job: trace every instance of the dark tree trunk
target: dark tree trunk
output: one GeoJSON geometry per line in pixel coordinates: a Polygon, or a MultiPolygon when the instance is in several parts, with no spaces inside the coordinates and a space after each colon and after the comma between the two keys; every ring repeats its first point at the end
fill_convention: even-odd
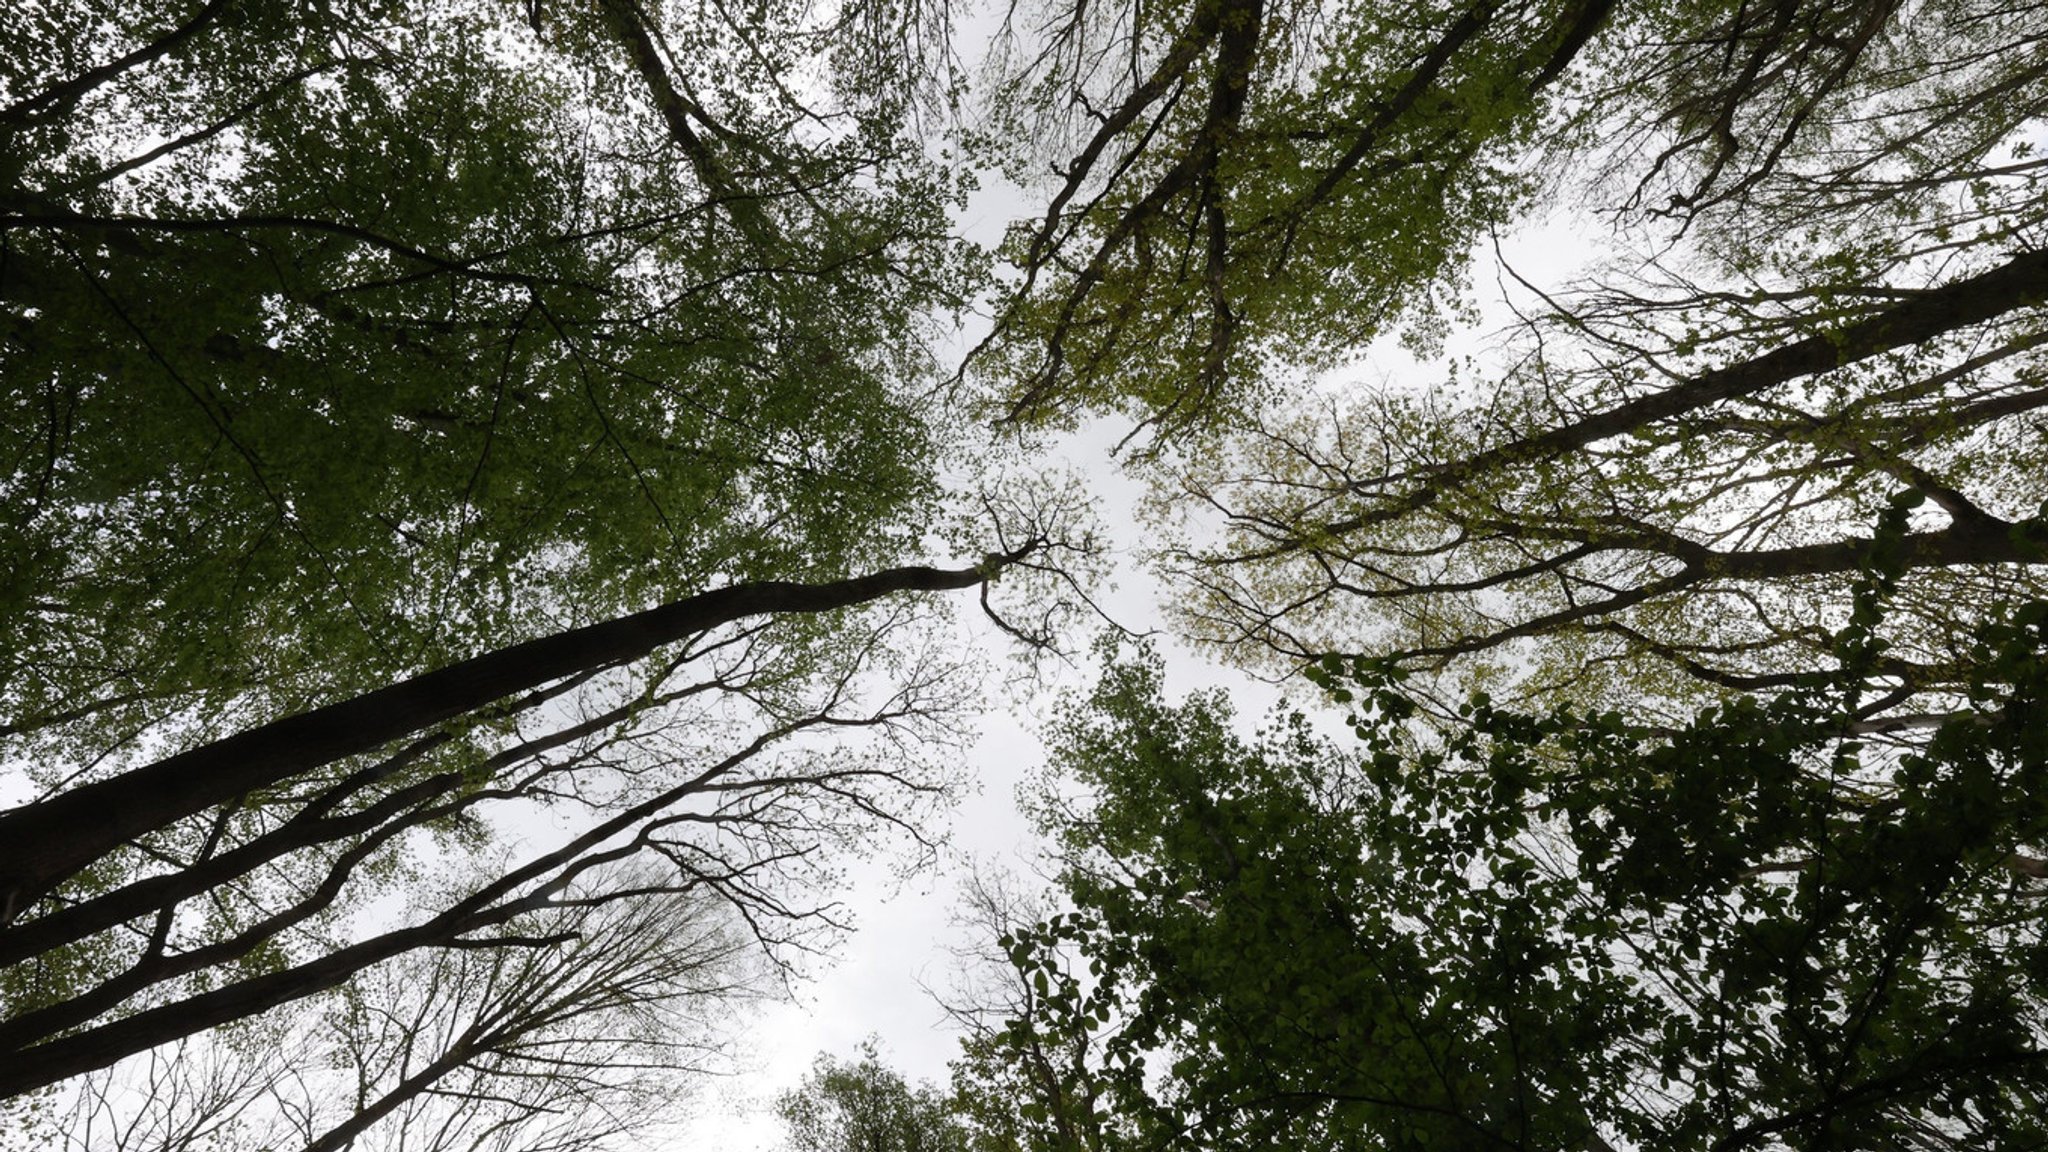
{"type": "MultiPolygon", "coordinates": [[[[1818,374],[1900,348],[1921,344],[2048,300],[2048,250],[2021,254],[1992,270],[1921,293],[1849,325],[1785,345],[1756,358],[1705,373],[1667,389],[1634,399],[1572,422],[1408,477],[1427,482],[1404,496],[1393,497],[1360,515],[1322,527],[1324,532],[1343,533],[1390,521],[1433,504],[1441,493],[1457,489],[1467,478],[1528,462],[1553,459],[1589,445],[1724,401],[1818,374]]],[[[1359,487],[1368,497],[1381,488],[1377,482],[1359,487]]]]}
{"type": "Polygon", "coordinates": [[[62,794],[0,813],[0,924],[6,924],[63,881],[129,841],[200,812],[351,756],[372,753],[391,742],[563,677],[642,658],[657,648],[744,618],[769,614],[829,612],[901,592],[952,590],[980,585],[995,566],[1022,558],[1022,552],[972,568],[901,567],[830,583],[757,582],[717,589],[642,612],[499,649],[341,702],[279,720],[62,794]]]}

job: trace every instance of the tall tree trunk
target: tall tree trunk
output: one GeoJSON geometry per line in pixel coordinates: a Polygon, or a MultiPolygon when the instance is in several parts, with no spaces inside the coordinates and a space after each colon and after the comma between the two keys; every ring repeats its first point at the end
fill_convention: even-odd
{"type": "Polygon", "coordinates": [[[1577,449],[1733,398],[1748,395],[1901,348],[1915,346],[2048,300],[2048,251],[2026,252],[1989,271],[1923,292],[1841,328],[1820,333],[1777,348],[1761,356],[1701,374],[1672,387],[1630,400],[1564,425],[1409,476],[1426,482],[1404,495],[1381,502],[1363,514],[1319,527],[1321,533],[1344,533],[1393,520],[1433,504],[1444,491],[1454,490],[1468,478],[1534,461],[1554,459],[1577,449]]]}
{"type": "Polygon", "coordinates": [[[0,814],[0,926],[8,923],[54,887],[126,842],[208,809],[346,758],[371,753],[393,741],[559,678],[642,658],[657,648],[747,617],[789,613],[820,613],[862,604],[896,593],[961,589],[981,584],[999,567],[1023,558],[1033,545],[1015,553],[991,556],[982,566],[959,569],[906,566],[823,584],[765,581],[720,588],[649,610],[495,650],[337,703],[281,719],[98,782],[0,814]]]}

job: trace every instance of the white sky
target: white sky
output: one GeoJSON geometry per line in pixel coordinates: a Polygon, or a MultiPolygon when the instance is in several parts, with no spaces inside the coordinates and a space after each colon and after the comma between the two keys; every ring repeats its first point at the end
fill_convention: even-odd
{"type": "MultiPolygon", "coordinates": [[[[799,1001],[759,1008],[746,1028],[738,1077],[707,1086],[691,1120],[665,1145],[700,1152],[773,1152],[783,1138],[770,1106],[778,1095],[796,1086],[820,1053],[847,1060],[868,1036],[878,1038],[883,1059],[908,1079],[945,1086],[959,1037],[926,989],[945,991],[954,960],[950,950],[967,939],[951,922],[969,859],[995,864],[1028,879],[1037,848],[1034,833],[1018,809],[1017,791],[1044,761],[1039,727],[1058,690],[1086,689],[1095,671],[1082,658],[1029,706],[1039,717],[1015,714],[1016,701],[1000,701],[980,719],[981,740],[970,756],[978,789],[952,811],[952,851],[938,871],[902,882],[882,860],[851,871],[842,898],[858,927],[801,992],[799,1001]]],[[[1144,485],[1121,474],[1110,455],[1127,427],[1101,420],[1056,445],[1051,460],[1086,476],[1098,499],[1105,538],[1137,546],[1147,539],[1133,517],[1144,485]]],[[[1501,239],[1502,255],[1521,275],[1539,284],[1555,284],[1581,271],[1595,245],[1585,239],[1584,222],[1559,219],[1524,225],[1501,239]]],[[[1168,698],[1212,687],[1228,691],[1241,723],[1255,724],[1283,698],[1278,688],[1187,650],[1164,635],[1154,638],[1166,660],[1168,698]]],[[[1162,586],[1128,554],[1121,556],[1102,605],[1123,626],[1140,631],[1163,626],[1162,586]]],[[[991,174],[957,221],[966,236],[993,247],[1011,220],[1034,214],[1038,200],[991,174]]],[[[1390,340],[1383,340],[1351,371],[1317,385],[1335,389],[1441,381],[1442,368],[1416,360],[1390,340]]],[[[1450,340],[1449,354],[1485,356],[1494,334],[1514,319],[1501,298],[1489,249],[1480,250],[1472,284],[1483,322],[1450,340]]],[[[999,660],[1010,641],[984,626],[977,637],[999,660]]],[[[981,335],[971,329],[952,352],[956,355],[981,335]]]]}
{"type": "MultiPolygon", "coordinates": [[[[1079,654],[1073,666],[1050,678],[1048,689],[1032,700],[992,700],[970,761],[977,788],[951,811],[951,848],[939,868],[904,881],[896,873],[897,860],[881,859],[852,867],[839,897],[856,925],[831,961],[813,964],[815,975],[793,1002],[736,1009],[738,1075],[706,1084],[688,1122],[649,1143],[701,1152],[767,1152],[780,1146],[782,1133],[769,1108],[776,1096],[797,1085],[820,1053],[847,1059],[868,1036],[877,1037],[884,1059],[910,1079],[944,1084],[959,1038],[926,988],[947,988],[955,946],[966,939],[951,922],[969,860],[1029,876],[1036,841],[1017,804],[1017,790],[1043,762],[1038,728],[1059,690],[1084,690],[1094,672],[1079,654]]],[[[1087,478],[1099,499],[1104,538],[1136,546],[1145,536],[1132,517],[1142,486],[1118,472],[1110,454],[1124,429],[1103,422],[1062,441],[1051,455],[1087,478]]],[[[1281,698],[1275,687],[1191,654],[1161,637],[1170,697],[1213,686],[1228,690],[1242,719],[1257,721],[1281,698]]],[[[1141,630],[1163,625],[1159,584],[1125,555],[1100,602],[1123,626],[1141,630]]],[[[993,247],[1010,221],[1027,216],[1037,200],[991,175],[957,222],[966,236],[993,247]]],[[[1562,267],[1577,264],[1568,233],[1552,232],[1515,246],[1510,257],[1527,276],[1551,281],[1562,267]]],[[[1362,375],[1371,380],[1428,371],[1392,347],[1377,351],[1362,375]]],[[[987,646],[998,661],[1013,642],[983,624],[966,642],[987,646]]],[[[15,801],[5,788],[20,783],[0,774],[0,806],[15,801]]],[[[969,26],[958,41],[971,49],[985,34],[969,26]]],[[[1484,277],[1475,284],[1482,299],[1493,294],[1484,277]]],[[[1073,637],[1071,645],[1085,653],[1085,637],[1073,637]]]]}
{"type": "MultiPolygon", "coordinates": [[[[883,859],[852,869],[841,896],[857,925],[829,964],[822,963],[798,1002],[760,1008],[747,1028],[740,1075],[726,1083],[709,1085],[692,1121],[676,1136],[673,1146],[707,1152],[766,1152],[779,1146],[782,1133],[769,1108],[777,1095],[797,1085],[821,1052],[845,1060],[869,1035],[878,1038],[884,1059],[908,1078],[943,1084],[959,1038],[925,988],[945,991],[952,963],[950,948],[966,939],[950,922],[969,860],[988,862],[1028,877],[1036,838],[1017,806],[1017,791],[1044,759],[1038,726],[1059,690],[1085,689],[1094,671],[1078,652],[1073,666],[1048,677],[1048,689],[1030,700],[991,700],[998,709],[979,718],[980,741],[970,755],[976,789],[951,812],[951,847],[939,870],[901,881],[883,859]]],[[[1108,539],[1135,542],[1142,538],[1131,517],[1141,486],[1117,473],[1108,458],[1117,430],[1101,425],[1065,441],[1056,454],[1088,475],[1098,496],[1108,539]]],[[[1241,715],[1256,719],[1281,698],[1276,688],[1175,648],[1161,637],[1172,695],[1217,686],[1228,688],[1241,715]]],[[[1105,609],[1126,627],[1142,630],[1162,624],[1158,584],[1123,556],[1112,588],[1100,599],[1105,609]]],[[[997,661],[1012,643],[976,618],[968,626],[997,661]]]]}

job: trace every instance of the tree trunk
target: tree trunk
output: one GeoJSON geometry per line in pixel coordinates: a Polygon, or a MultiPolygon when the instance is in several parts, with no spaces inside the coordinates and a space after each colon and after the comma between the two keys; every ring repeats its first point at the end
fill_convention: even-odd
{"type": "Polygon", "coordinates": [[[490,652],[333,704],[257,727],[110,778],[0,814],[0,926],[9,923],[56,885],[127,842],[200,812],[351,756],[370,753],[396,740],[556,679],[644,657],[657,648],[742,618],[779,613],[820,613],[861,604],[898,592],[952,590],[980,585],[1000,566],[1021,559],[1027,549],[962,570],[910,565],[823,584],[764,581],[721,588],[624,617],[554,634],[490,652]]]}

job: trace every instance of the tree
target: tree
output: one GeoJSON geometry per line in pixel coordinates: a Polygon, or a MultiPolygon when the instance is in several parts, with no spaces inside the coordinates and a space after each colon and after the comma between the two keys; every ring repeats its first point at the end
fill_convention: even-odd
{"type": "Polygon", "coordinates": [[[1051,897],[1023,892],[1014,878],[999,873],[976,873],[963,890],[963,922],[972,944],[961,951],[944,1007],[961,1034],[961,1056],[950,1066],[957,1107],[979,1145],[1011,1152],[1052,1148],[1064,1152],[1102,1152],[1141,1145],[1134,1118],[1122,1112],[1105,1073],[1116,1045],[1095,1014],[1071,1011],[1069,983],[1042,978],[1037,966],[1019,963],[1018,942],[1049,921],[1051,897]]]}
{"type": "Polygon", "coordinates": [[[938,509],[932,473],[954,432],[917,398],[931,372],[922,319],[963,290],[963,253],[944,234],[951,188],[906,133],[907,100],[920,90],[887,52],[858,52],[856,35],[886,36],[895,5],[842,9],[843,29],[784,7],[610,3],[554,11],[474,4],[218,3],[32,4],[0,34],[0,301],[4,301],[0,544],[11,558],[0,589],[0,736],[48,789],[94,757],[149,757],[162,741],[194,743],[494,647],[745,580],[819,580],[904,562],[938,509]],[[821,78],[798,98],[785,74],[808,66],[821,78]]]}
{"type": "Polygon", "coordinates": [[[1967,0],[1920,9],[1832,0],[1790,0],[1764,8],[1731,0],[1645,5],[1606,2],[1441,4],[1408,0],[1321,8],[1216,1],[1159,7],[1048,4],[1013,13],[996,52],[986,153],[1027,184],[1050,183],[1043,222],[1015,232],[1006,253],[1022,273],[986,350],[1009,379],[1013,419],[1121,408],[1170,434],[1256,405],[1287,370],[1338,363],[1408,319],[1426,344],[1460,297],[1471,248],[1490,232],[1560,200],[1607,205],[1630,224],[1701,234],[1703,249],[1753,265],[1794,236],[1800,257],[1849,278],[1910,255],[1916,225],[1985,226],[2006,239],[2039,222],[2031,149],[2000,155],[2028,138],[2046,77],[2030,49],[2041,12],[1967,0]]]}
{"type": "Polygon", "coordinates": [[[1089,800],[1048,812],[1070,909],[1001,939],[1018,974],[1041,993],[1003,1039],[1012,1061],[1036,1038],[1085,1032],[1105,1058],[1080,1070],[1145,1147],[1892,1148],[2027,1147],[2042,1141],[2048,1074],[2042,855],[2048,843],[2048,605],[2033,601],[1978,629],[1971,714],[1944,720],[1918,748],[1902,751],[1864,741],[1859,665],[1883,659],[1878,591],[1866,583],[1855,622],[1837,638],[1846,671],[1703,709],[1677,728],[1653,728],[1614,712],[1514,712],[1475,697],[1450,733],[1414,726],[1415,707],[1381,663],[1332,659],[1319,679],[1353,702],[1356,745],[1338,746],[1291,717],[1245,740],[1219,696],[1165,702],[1156,660],[1118,664],[1062,725],[1056,763],[1089,800]]]}
{"type": "MultiPolygon", "coordinates": [[[[821,915],[778,897],[774,879],[838,839],[875,836],[877,819],[917,833],[895,802],[943,791],[899,742],[875,762],[814,752],[785,763],[764,754],[809,729],[874,729],[906,741],[931,720],[954,666],[938,659],[906,665],[879,702],[860,704],[869,661],[857,659],[799,682],[752,652],[775,642],[766,626],[732,626],[751,615],[831,611],[910,590],[973,587],[1041,547],[1036,541],[974,569],[904,568],[828,585],[739,585],[650,612],[505,649],[8,812],[7,873],[19,912],[0,934],[9,962],[8,1019],[0,1025],[0,1094],[28,1091],[142,1051],[336,987],[373,965],[418,948],[487,947],[519,917],[560,904],[562,893],[592,869],[644,856],[668,860],[679,887],[717,892],[767,944],[789,942],[778,922],[800,925],[821,915]],[[486,804],[542,799],[588,810],[591,820],[566,840],[452,898],[430,916],[353,939],[316,939],[310,956],[294,956],[286,940],[304,936],[421,831],[473,828],[486,804]],[[435,762],[456,725],[511,719],[666,646],[663,657],[623,684],[619,703],[572,722],[545,722],[538,734],[498,725],[501,748],[478,762],[435,762]],[[489,707],[523,690],[497,717],[489,707]],[[695,715],[677,709],[703,698],[695,715]]],[[[907,609],[868,625],[842,615],[833,622],[845,642],[878,654],[897,637],[907,609]]]]}
{"type": "Polygon", "coordinates": [[[165,1057],[156,1052],[89,1077],[72,1100],[73,1113],[50,1136],[51,1146],[165,1152],[210,1147],[425,1150],[456,1147],[554,1152],[603,1147],[611,1138],[673,1117],[700,1077],[717,1065],[732,1034],[722,1023],[748,994],[766,994],[764,957],[727,911],[645,872],[600,878],[576,891],[581,899],[516,923],[520,947],[409,953],[330,994],[240,1031],[182,1041],[165,1057]]]}
{"type": "Polygon", "coordinates": [[[1881,672],[1905,699],[1964,684],[1968,608],[2040,593],[2047,554],[2033,515],[2048,495],[2036,482],[2025,421],[2048,396],[2033,385],[2048,256],[2026,250],[1985,271],[1922,289],[1813,290],[1715,300],[1712,294],[1611,296],[1544,320],[1581,336],[1576,354],[1548,343],[1471,403],[1449,395],[1381,396],[1262,430],[1183,472],[1180,494],[1222,514],[1225,542],[1176,550],[1175,571],[1202,591],[1189,614],[1207,637],[1306,659],[1332,649],[1398,654],[1418,667],[1456,668],[1475,677],[1525,675],[1527,691],[1592,698],[1687,693],[1686,680],[1737,690],[1779,686],[1828,657],[1828,639],[1848,610],[1847,590],[1872,547],[1866,528],[1897,484],[1929,499],[1902,545],[1907,579],[1889,621],[1896,644],[1881,672]],[[1690,347],[1754,349],[1726,360],[1690,347]]]}
{"type": "MultiPolygon", "coordinates": [[[[866,603],[894,593],[973,587],[1040,547],[1036,540],[1012,555],[990,557],[983,567],[952,571],[910,566],[819,586],[783,582],[733,585],[668,605],[488,653],[357,697],[293,716],[1,814],[0,828],[10,835],[0,862],[8,920],[92,863],[139,836],[350,758],[370,754],[397,740],[471,715],[518,693],[511,714],[534,707],[610,668],[639,661],[662,647],[698,638],[750,616],[825,612],[866,603]]],[[[382,782],[451,737],[443,731],[401,751],[397,758],[347,779],[313,808],[321,815],[370,784],[382,782]]],[[[600,718],[600,723],[626,719],[646,702],[636,701],[600,718]]],[[[70,916],[103,928],[118,911],[96,917],[70,916]]],[[[286,852],[307,842],[300,835],[274,849],[286,852]]],[[[569,737],[588,734],[589,722],[561,732],[569,737]]],[[[514,747],[516,758],[531,755],[537,748],[514,747]]],[[[455,787],[452,780],[429,796],[455,787]]]]}
{"type": "Polygon", "coordinates": [[[1256,401],[1265,369],[1276,359],[1326,360],[1411,317],[1437,318],[1468,246],[1525,199],[1529,186],[1512,161],[1540,128],[1559,81],[1618,6],[1606,0],[1554,4],[1353,3],[1333,9],[1252,0],[1197,0],[1169,6],[1049,4],[1007,24],[996,60],[986,152],[1019,179],[1037,184],[1049,160],[1055,178],[1042,222],[1014,230],[1005,253],[1022,273],[981,353],[1005,389],[1012,420],[1062,419],[1086,410],[1123,409],[1171,434],[1256,401]]]}
{"type": "Polygon", "coordinates": [[[1343,688],[1370,700],[1362,756],[1297,725],[1243,741],[1215,698],[1169,708],[1152,672],[1123,670],[1064,729],[1063,765],[1094,802],[1052,813],[1071,910],[1004,934],[1022,1011],[974,1041],[968,1085],[1031,1094],[1034,1146],[1963,1147],[2037,1143],[2042,1080],[2038,685],[2044,496],[2035,436],[2043,304],[2040,7],[1789,2],[1776,4],[1371,6],[1316,26],[1280,9],[1191,6],[1149,27],[1130,9],[1075,9],[1016,59],[1080,133],[1056,171],[1045,223],[1011,239],[1021,276],[984,357],[1013,381],[1013,420],[1117,409],[1160,435],[1138,457],[1163,480],[1154,510],[1182,531],[1160,554],[1194,634],[1293,673],[1334,653],[1343,688]],[[1612,221],[1614,255],[1568,292],[1521,279],[1516,343],[1431,389],[1290,391],[1290,377],[1342,363],[1406,320],[1413,349],[1434,357],[1475,246],[1544,212],[1612,221]],[[1388,664],[1454,677],[1390,691],[1388,664]],[[1298,234],[1332,238],[1321,263],[1287,243],[1298,234]],[[1525,713],[1466,696],[1476,686],[1519,697],[1525,713]],[[1881,568],[1884,611],[1857,589],[1881,568]],[[1438,723],[1409,730],[1419,701],[1438,723]]]}
{"type": "MultiPolygon", "coordinates": [[[[901,46],[946,41],[944,11],[926,3],[582,6],[200,1],[181,5],[32,4],[0,40],[0,756],[37,794],[0,817],[0,1093],[27,1093],[354,990],[401,966],[529,954],[528,922],[644,894],[582,885],[626,862],[661,861],[661,890],[728,908],[771,953],[815,946],[832,916],[813,888],[829,849],[893,828],[918,847],[922,808],[951,778],[921,753],[961,686],[911,593],[978,588],[1064,563],[1066,505],[999,510],[995,545],[944,536],[969,404],[936,404],[926,318],[969,297],[978,263],[946,234],[966,182],[927,156],[915,124],[952,90],[901,46]],[[395,922],[367,916],[439,852],[481,852],[494,813],[542,807],[575,826],[395,922]],[[984,560],[948,569],[922,564],[938,538],[984,560]]],[[[1585,703],[1622,690],[1712,734],[1725,716],[1786,730],[1780,758],[1818,779],[1848,730],[1893,736],[1882,792],[1911,795],[1919,767],[2024,775],[1967,739],[2016,715],[2027,668],[1975,616],[2039,596],[2041,475],[2027,422],[2040,406],[2042,27],[2048,8],[1814,0],[1285,6],[1200,0],[1169,7],[1056,5],[1000,59],[982,151],[1018,173],[1058,156],[1043,219],[1012,237],[1013,281],[977,363],[1012,423],[1118,408],[1159,434],[1154,460],[1226,528],[1167,554],[1197,591],[1182,602],[1209,639],[1264,645],[1294,663],[1352,649],[1498,678],[1545,638],[1529,687],[1585,703]],[[1658,258],[1537,309],[1523,358],[1482,372],[1478,394],[1271,419],[1282,381],[1403,329],[1426,350],[1461,306],[1473,246],[1566,194],[1605,204],[1658,258]],[[1695,723],[1684,677],[1767,697],[1695,723]],[[1860,616],[1855,574],[1882,553],[1894,584],[1881,617],[1860,616]],[[1865,529],[1901,484],[1930,502],[1886,539],[1865,529]]],[[[1020,1085],[1082,1084],[1006,1133],[1097,1148],[1186,1127],[1161,1101],[1147,1054],[1184,1043],[1153,1025],[1211,1002],[1150,956],[1109,958],[1161,991],[1100,1046],[1120,993],[1068,977],[1039,945],[1097,931],[1087,916],[1010,938],[1030,1004],[1067,1016],[1020,1085]]],[[[1613,1071],[1560,1047],[1548,1089],[1466,1105],[1463,1084],[1499,1086],[1500,1030],[1448,1007],[1437,1032],[1362,1072],[1360,1110],[1430,1099],[1442,1135],[1523,1129],[1567,1142],[1620,1123],[1567,1098],[1613,1071]],[[1447,1036],[1474,1067],[1413,1082],[1447,1036]]],[[[1819,1123],[1920,1124],[1922,1071],[1970,1101],[1993,1090],[1901,1016],[1902,1053],[1815,1042],[1838,1082],[1780,1077],[1750,1119],[1669,1114],[1734,1142],[1819,1123]]],[[[1592,710],[1525,717],[1486,707],[1434,757],[1533,744],[1509,780],[1536,779],[1587,729],[1640,760],[1687,742],[1592,710]]],[[[1190,719],[1202,762],[1259,759],[1269,817],[1358,847],[1354,801],[1286,802],[1311,743],[1253,751],[1190,719]]],[[[1982,1050],[2030,1056],[1985,1013],[1889,974],[1882,990],[1956,1008],[1982,1050]]],[[[1598,985],[1632,1011],[1720,1022],[1733,1008],[1598,985]]],[[[1958,952],[1951,932],[1909,970],[2031,977],[1958,952]]],[[[1221,1090],[1186,1098],[1265,1126],[1297,1120],[1221,1090]]],[[[2002,872],[2030,876],[2035,829],[1992,822],[2006,844],[2002,872]]],[[[1772,1017],[1748,1041],[1763,1078],[1789,1024],[1772,1017]]],[[[1831,903],[1786,913],[1833,948],[1831,903]]],[[[1346,1139],[1353,1119],[1308,1108],[1305,1132],[1346,1139]]],[[[1471,974],[1473,1006],[1522,980],[1471,974]]],[[[1365,822],[1398,845],[1400,801],[1365,822]]],[[[1680,1081],[1727,1090],[1681,1052],[1680,1081]]],[[[1455,893],[1403,888],[1409,908],[1455,893]]]]}
{"type": "Polygon", "coordinates": [[[1718,1],[1681,4],[1363,4],[1315,14],[1277,5],[1047,8],[1041,36],[1016,32],[1007,100],[1056,170],[1044,222],[1013,237],[1007,255],[1022,271],[984,355],[1022,421],[1121,410],[1158,435],[1138,457],[1159,482],[1158,516],[1185,527],[1158,552],[1190,633],[1289,670],[1330,650],[1393,654],[1500,690],[1510,677],[1554,698],[1680,697],[1775,684],[1824,660],[1872,521],[1900,483],[1929,495],[1896,611],[1891,683],[1931,691],[1906,710],[1929,710],[1969,675],[1953,663],[1968,604],[2042,592],[2038,543],[2013,534],[2047,497],[2029,422],[2038,410],[2043,287],[2040,116],[2048,85],[2035,50],[2048,12],[1969,0],[1917,7],[1811,0],[1762,5],[1718,1]],[[1531,221],[1562,220],[1609,255],[1576,287],[1521,282],[1519,331],[1500,355],[1411,371],[1389,388],[1299,388],[1300,376],[1346,367],[1398,331],[1429,361],[1471,297],[1465,286],[1488,240],[1531,221]]]}
{"type": "Polygon", "coordinates": [[[864,1041],[855,1059],[841,1062],[821,1053],[802,1083],[779,1097],[774,1108],[785,1129],[787,1146],[793,1152],[964,1152],[971,1146],[946,1094],[927,1084],[912,1085],[881,1061],[874,1040],[864,1041]]]}
{"type": "Polygon", "coordinates": [[[24,1094],[368,987],[393,971],[572,957],[539,946],[524,925],[661,894],[732,917],[780,964],[824,943],[836,925],[821,886],[833,850],[889,838],[928,850],[919,822],[958,778],[931,758],[968,683],[918,593],[977,588],[1040,565],[1073,509],[1035,497],[984,495],[971,528],[934,479],[963,436],[949,412],[930,403],[929,313],[958,303],[975,262],[945,232],[961,184],[927,159],[910,125],[935,78],[890,46],[937,29],[930,7],[603,3],[577,8],[217,1],[192,5],[37,4],[0,30],[0,549],[0,755],[34,795],[0,815],[0,1096],[24,1094]],[[499,813],[542,810],[558,824],[492,872],[380,918],[443,855],[488,854],[499,813]],[[633,862],[659,865],[657,883],[591,887],[633,862]],[[956,543],[981,562],[943,569],[919,561],[956,543]]]}

